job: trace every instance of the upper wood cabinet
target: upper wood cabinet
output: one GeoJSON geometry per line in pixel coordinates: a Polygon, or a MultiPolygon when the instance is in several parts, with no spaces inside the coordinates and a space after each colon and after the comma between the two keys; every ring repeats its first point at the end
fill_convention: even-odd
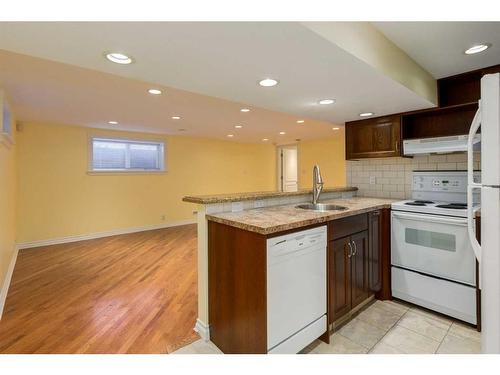
{"type": "Polygon", "coordinates": [[[365,158],[386,157],[401,156],[401,117],[397,115],[396,115],[375,118],[350,122],[345,123],[346,131],[346,160],[365,158]]]}
{"type": "Polygon", "coordinates": [[[432,108],[349,122],[345,123],[346,139],[346,160],[366,158],[402,156],[402,139],[412,139],[460,135],[467,134],[471,123],[478,106],[478,101],[480,97],[480,80],[484,74],[500,73],[500,65],[493,66],[439,79],[437,83],[439,106],[432,108]]]}
{"type": "Polygon", "coordinates": [[[496,65],[452,76],[439,79],[437,82],[439,107],[445,107],[471,103],[477,103],[480,98],[480,80],[485,74],[500,73],[500,65],[496,65]]]}

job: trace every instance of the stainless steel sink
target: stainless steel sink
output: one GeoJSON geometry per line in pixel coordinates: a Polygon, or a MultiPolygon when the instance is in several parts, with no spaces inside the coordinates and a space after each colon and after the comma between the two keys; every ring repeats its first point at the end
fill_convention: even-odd
{"type": "Polygon", "coordinates": [[[302,209],[318,211],[340,211],[345,210],[348,208],[343,206],[332,204],[325,204],[319,203],[315,204],[311,203],[307,203],[305,204],[301,204],[295,207],[302,209]]]}

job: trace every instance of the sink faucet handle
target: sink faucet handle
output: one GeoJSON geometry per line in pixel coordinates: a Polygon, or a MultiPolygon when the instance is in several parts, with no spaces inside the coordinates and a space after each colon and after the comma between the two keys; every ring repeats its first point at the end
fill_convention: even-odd
{"type": "Polygon", "coordinates": [[[314,165],[313,170],[313,204],[316,204],[319,199],[319,197],[323,188],[323,182],[320,171],[319,165],[314,165]]]}

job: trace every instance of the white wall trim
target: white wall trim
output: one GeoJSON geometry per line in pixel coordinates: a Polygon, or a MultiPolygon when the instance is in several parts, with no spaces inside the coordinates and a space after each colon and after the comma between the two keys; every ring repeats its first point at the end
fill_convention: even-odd
{"type": "Polygon", "coordinates": [[[203,340],[208,342],[210,339],[209,325],[206,324],[199,319],[197,319],[196,322],[194,329],[200,336],[203,340]]]}
{"type": "Polygon", "coordinates": [[[72,236],[27,242],[17,244],[17,249],[26,249],[44,246],[67,243],[100,238],[118,235],[166,228],[192,224],[196,224],[196,219],[188,219],[179,221],[162,224],[157,224],[137,227],[118,229],[81,235],[72,236]]]}
{"type": "Polygon", "coordinates": [[[11,258],[8,269],[0,289],[0,320],[1,320],[7,296],[11,281],[13,273],[17,259],[18,253],[18,247],[14,245],[14,251],[11,258]]]}

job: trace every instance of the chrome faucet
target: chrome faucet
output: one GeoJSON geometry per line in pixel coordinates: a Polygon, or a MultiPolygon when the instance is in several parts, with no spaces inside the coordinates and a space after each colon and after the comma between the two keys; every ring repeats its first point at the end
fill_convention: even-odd
{"type": "Polygon", "coordinates": [[[313,204],[317,204],[324,185],[321,175],[319,166],[315,165],[313,169],[313,204]]]}

